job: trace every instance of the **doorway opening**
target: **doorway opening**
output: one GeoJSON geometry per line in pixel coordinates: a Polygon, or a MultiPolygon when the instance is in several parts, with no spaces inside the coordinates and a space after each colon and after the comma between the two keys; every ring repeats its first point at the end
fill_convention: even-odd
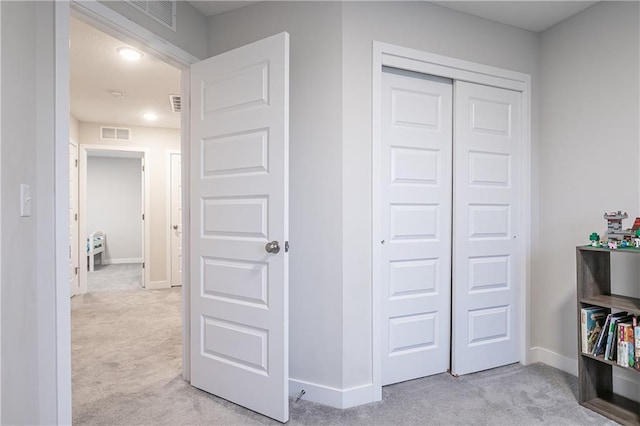
{"type": "Polygon", "coordinates": [[[143,386],[149,389],[155,383],[171,383],[182,377],[182,355],[181,280],[173,279],[182,272],[181,259],[173,260],[172,256],[181,256],[180,247],[171,246],[181,239],[181,146],[180,109],[181,71],[162,60],[92,26],[81,14],[72,14],[70,21],[70,204],[71,310],[72,404],[74,422],[90,422],[98,401],[111,400],[113,408],[127,404],[126,396],[143,386]],[[131,48],[141,55],[135,62],[120,56],[124,48],[131,48]]]}

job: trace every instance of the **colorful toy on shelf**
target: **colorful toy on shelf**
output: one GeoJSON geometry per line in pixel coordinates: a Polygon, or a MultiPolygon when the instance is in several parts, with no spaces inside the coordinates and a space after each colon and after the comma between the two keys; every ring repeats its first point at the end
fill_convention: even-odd
{"type": "Polygon", "coordinates": [[[597,247],[600,245],[599,240],[600,240],[600,236],[595,232],[593,232],[590,236],[591,246],[596,247],[597,247]]]}
{"type": "Polygon", "coordinates": [[[607,220],[607,240],[622,240],[626,237],[631,237],[631,230],[623,230],[622,225],[622,220],[627,218],[629,214],[618,211],[614,212],[604,213],[603,218],[607,220]]]}
{"type": "Polygon", "coordinates": [[[616,240],[608,240],[608,248],[614,250],[618,248],[618,243],[616,240]]]}
{"type": "Polygon", "coordinates": [[[640,248],[640,229],[639,229],[635,231],[634,236],[635,234],[634,243],[634,247],[636,248],[640,248]]]}

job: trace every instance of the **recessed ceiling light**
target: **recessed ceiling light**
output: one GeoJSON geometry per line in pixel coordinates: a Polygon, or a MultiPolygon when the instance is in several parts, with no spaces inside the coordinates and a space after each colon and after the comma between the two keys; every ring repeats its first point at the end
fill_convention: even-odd
{"type": "Polygon", "coordinates": [[[157,114],[149,112],[142,114],[145,119],[149,121],[153,121],[158,119],[158,118],[157,114]]]}
{"type": "Polygon", "coordinates": [[[126,47],[121,47],[117,49],[117,50],[121,57],[122,57],[127,60],[132,61],[136,61],[142,58],[142,53],[132,48],[126,47]]]}

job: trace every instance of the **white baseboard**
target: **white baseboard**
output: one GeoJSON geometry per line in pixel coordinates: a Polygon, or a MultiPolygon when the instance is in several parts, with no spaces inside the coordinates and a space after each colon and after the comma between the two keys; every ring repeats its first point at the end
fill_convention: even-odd
{"type": "MultiPolygon", "coordinates": [[[[578,361],[564,356],[541,347],[534,347],[530,349],[530,359],[531,363],[540,362],[555,368],[559,369],[575,376],[578,376],[578,361]]],[[[618,394],[640,402],[640,379],[637,373],[631,372],[624,375],[625,371],[614,368],[613,379],[614,390],[618,394]]]]}
{"type": "Polygon", "coordinates": [[[163,281],[151,281],[144,287],[147,289],[162,289],[171,288],[170,282],[166,280],[161,280],[163,281]]]}
{"type": "Polygon", "coordinates": [[[294,379],[289,379],[289,391],[291,397],[297,397],[302,390],[306,391],[302,399],[337,408],[344,409],[373,402],[373,385],[369,384],[345,389],[340,389],[312,383],[294,379]]]}
{"type": "Polygon", "coordinates": [[[578,361],[575,359],[569,358],[544,348],[538,347],[532,347],[530,350],[530,355],[529,359],[530,363],[540,362],[566,372],[577,377],[578,373],[578,361]]]}
{"type": "Polygon", "coordinates": [[[143,263],[143,259],[141,258],[107,258],[109,259],[105,259],[103,263],[106,265],[111,264],[128,264],[143,263]]]}

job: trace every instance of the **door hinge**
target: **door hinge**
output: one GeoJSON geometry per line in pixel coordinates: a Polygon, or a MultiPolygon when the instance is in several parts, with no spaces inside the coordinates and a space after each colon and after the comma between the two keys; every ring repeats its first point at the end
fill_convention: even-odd
{"type": "Polygon", "coordinates": [[[75,166],[77,169],[78,165],[78,159],[75,159],[75,166]]]}
{"type": "Polygon", "coordinates": [[[145,220],[145,215],[143,212],[142,216],[142,220],[145,220]]]}
{"type": "Polygon", "coordinates": [[[285,253],[289,252],[289,242],[287,241],[285,241],[285,253]]]}
{"type": "Polygon", "coordinates": [[[75,275],[78,275],[79,269],[78,267],[75,267],[75,275]]]}
{"type": "Polygon", "coordinates": [[[77,221],[78,221],[78,215],[76,212],[74,215],[74,220],[77,221]]]}
{"type": "Polygon", "coordinates": [[[143,164],[142,166],[142,172],[146,171],[145,170],[145,166],[143,164]]]}
{"type": "Polygon", "coordinates": [[[145,268],[145,262],[143,262],[142,267],[144,270],[145,268]]]}

